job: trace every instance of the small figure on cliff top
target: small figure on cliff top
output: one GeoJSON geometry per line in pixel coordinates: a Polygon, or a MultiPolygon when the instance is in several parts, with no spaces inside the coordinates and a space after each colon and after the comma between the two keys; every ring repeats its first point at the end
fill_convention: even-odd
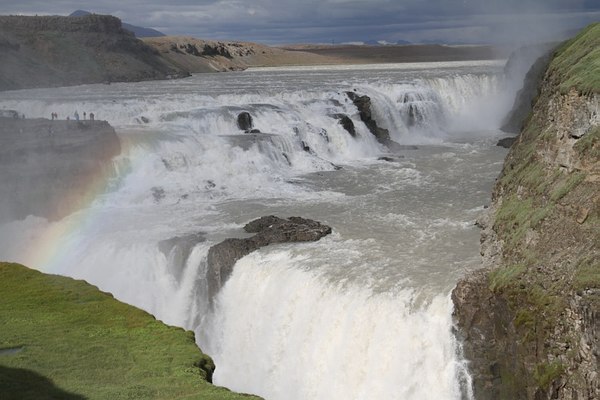
{"type": "Polygon", "coordinates": [[[86,120],[86,113],[84,110],[83,115],[83,120],[86,120]]]}
{"type": "Polygon", "coordinates": [[[75,120],[78,121],[79,121],[80,118],[78,113],[79,112],[75,111],[74,116],[75,120]]]}
{"type": "Polygon", "coordinates": [[[51,114],[51,119],[52,121],[55,120],[55,114],[53,111],[51,114]]]}
{"type": "Polygon", "coordinates": [[[91,121],[94,121],[94,117],[95,119],[94,113],[90,113],[89,116],[91,121]]]}

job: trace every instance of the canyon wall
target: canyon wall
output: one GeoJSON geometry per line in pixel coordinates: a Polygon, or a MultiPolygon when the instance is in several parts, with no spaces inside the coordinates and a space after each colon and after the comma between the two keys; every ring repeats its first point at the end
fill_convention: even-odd
{"type": "Polygon", "coordinates": [[[478,222],[482,228],[481,247],[485,268],[461,280],[453,292],[457,335],[463,342],[464,355],[470,363],[475,395],[478,400],[495,399],[581,399],[600,399],[599,350],[600,324],[600,24],[593,24],[556,50],[545,72],[534,107],[517,140],[511,148],[494,189],[489,213],[478,222]]]}

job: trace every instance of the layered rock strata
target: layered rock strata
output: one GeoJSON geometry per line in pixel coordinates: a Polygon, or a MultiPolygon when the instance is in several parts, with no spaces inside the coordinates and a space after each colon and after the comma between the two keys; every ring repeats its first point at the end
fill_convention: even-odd
{"type": "Polygon", "coordinates": [[[479,400],[494,399],[600,399],[600,159],[600,53],[600,24],[594,24],[556,51],[541,83],[538,98],[522,132],[508,154],[503,170],[494,188],[490,213],[478,223],[483,227],[481,249],[486,267],[459,282],[453,293],[457,333],[463,344],[473,378],[475,398],[479,400]]]}

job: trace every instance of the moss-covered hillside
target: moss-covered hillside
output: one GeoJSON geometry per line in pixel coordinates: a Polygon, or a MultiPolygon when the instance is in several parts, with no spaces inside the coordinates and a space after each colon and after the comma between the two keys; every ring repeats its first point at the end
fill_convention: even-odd
{"type": "Polygon", "coordinates": [[[0,263],[0,399],[184,399],[233,399],[250,398],[207,383],[214,368],[211,359],[202,353],[195,344],[193,333],[161,323],[147,313],[117,301],[110,295],[85,282],[59,276],[46,275],[17,264],[0,263]]]}
{"type": "Polygon", "coordinates": [[[548,67],[534,109],[516,143],[512,146],[494,190],[490,220],[483,234],[482,252],[494,266],[460,282],[453,294],[460,334],[465,341],[465,354],[471,361],[477,399],[600,399],[599,353],[600,329],[600,117],[600,24],[593,24],[558,49],[548,67]]]}

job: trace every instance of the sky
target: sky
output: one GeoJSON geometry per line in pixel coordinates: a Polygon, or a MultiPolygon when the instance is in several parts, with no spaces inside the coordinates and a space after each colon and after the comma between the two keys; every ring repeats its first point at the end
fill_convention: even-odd
{"type": "Polygon", "coordinates": [[[78,0],[0,0],[0,14],[47,15],[67,15],[80,8],[94,13],[114,15],[131,24],[156,29],[168,35],[183,35],[209,39],[252,41],[269,44],[314,43],[340,43],[373,41],[425,43],[430,42],[457,44],[497,43],[508,44],[520,44],[559,39],[592,22],[600,21],[600,0],[169,0],[78,0]]]}

